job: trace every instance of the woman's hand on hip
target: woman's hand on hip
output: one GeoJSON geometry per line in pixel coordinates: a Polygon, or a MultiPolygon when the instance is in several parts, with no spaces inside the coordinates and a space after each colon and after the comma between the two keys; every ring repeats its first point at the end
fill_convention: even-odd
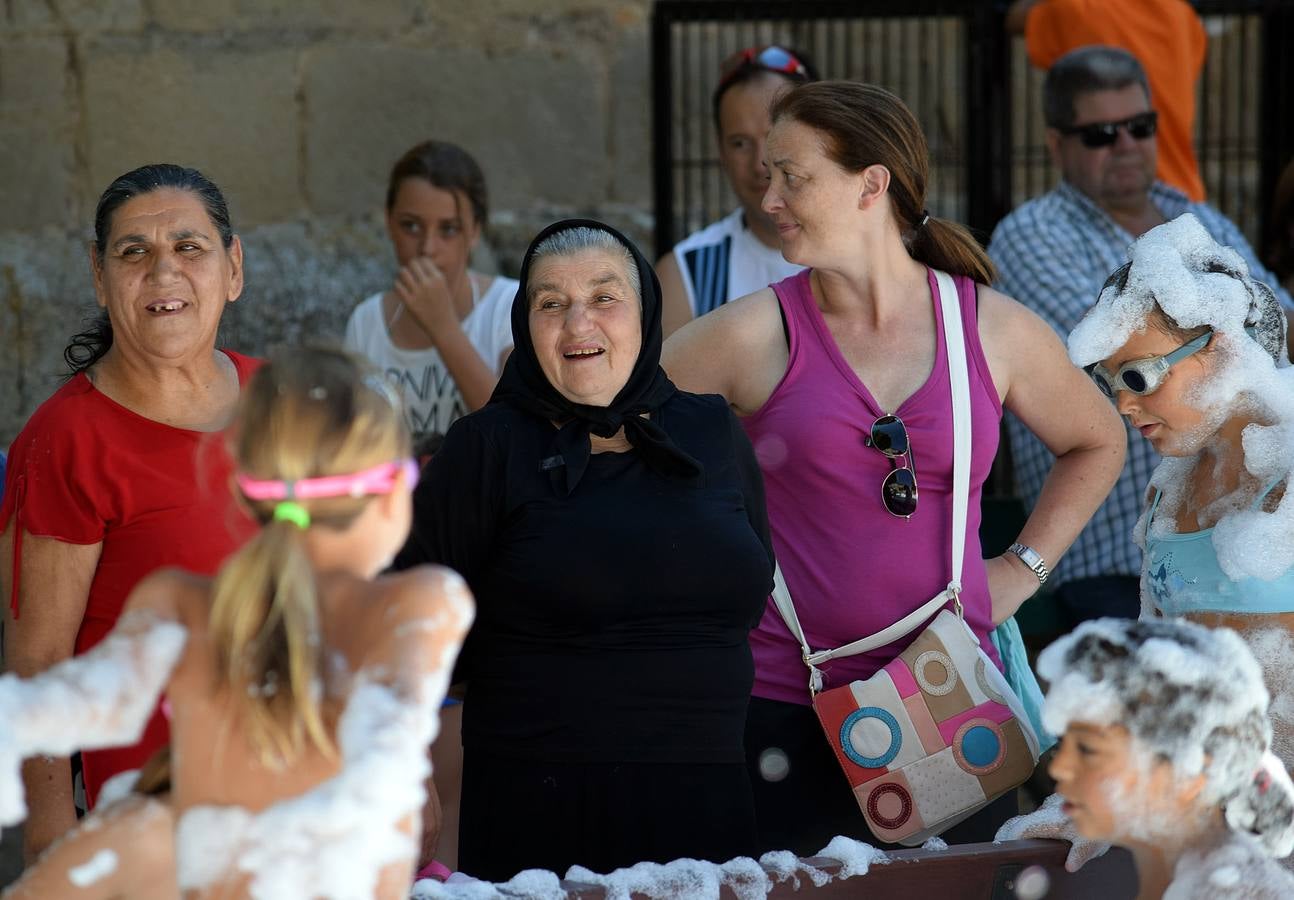
{"type": "Polygon", "coordinates": [[[403,267],[397,275],[393,288],[396,297],[409,311],[432,339],[458,325],[458,319],[449,285],[444,275],[429,257],[416,257],[403,267]]]}
{"type": "Polygon", "coordinates": [[[1014,614],[1023,603],[1036,593],[1040,586],[1036,575],[1009,553],[985,560],[991,599],[993,625],[997,626],[1014,614]]]}

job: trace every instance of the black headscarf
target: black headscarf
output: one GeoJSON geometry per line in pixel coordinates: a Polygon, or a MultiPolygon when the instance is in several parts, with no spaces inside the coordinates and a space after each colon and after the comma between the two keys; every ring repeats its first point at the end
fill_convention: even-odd
{"type": "Polygon", "coordinates": [[[666,477],[693,480],[701,476],[702,464],[677,446],[654,419],[642,417],[662,407],[677,391],[658,363],[663,342],[661,288],[651,265],[633,243],[609,225],[586,219],[567,219],[548,226],[532,242],[525,255],[511,313],[514,347],[490,402],[506,402],[546,420],[562,423],[544,456],[534,463],[541,470],[549,472],[558,493],[570,494],[585,472],[591,451],[589,433],[606,438],[613,436],[623,427],[628,441],[650,467],[666,477]],[[607,233],[627,249],[637,266],[641,288],[641,348],[630,378],[607,408],[574,403],[564,396],[550,383],[537,358],[529,326],[528,279],[535,249],[553,234],[582,226],[607,233]]]}

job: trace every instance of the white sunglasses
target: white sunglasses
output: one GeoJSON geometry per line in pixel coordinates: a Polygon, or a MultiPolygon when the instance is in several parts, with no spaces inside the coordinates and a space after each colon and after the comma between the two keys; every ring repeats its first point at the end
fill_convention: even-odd
{"type": "Polygon", "coordinates": [[[1099,362],[1085,369],[1104,394],[1113,400],[1118,392],[1124,390],[1143,396],[1152,393],[1160,387],[1172,366],[1204,348],[1214,334],[1212,328],[1168,354],[1148,357],[1126,363],[1112,376],[1099,362]]]}

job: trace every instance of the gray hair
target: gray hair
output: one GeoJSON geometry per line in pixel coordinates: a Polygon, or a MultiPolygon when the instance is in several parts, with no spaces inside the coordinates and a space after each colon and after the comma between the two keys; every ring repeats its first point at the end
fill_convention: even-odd
{"type": "Polygon", "coordinates": [[[1151,96],[1149,83],[1144,69],[1136,57],[1126,50],[1111,46],[1093,45],[1076,49],[1060,57],[1047,72],[1043,85],[1043,108],[1044,120],[1049,127],[1063,129],[1074,126],[1076,116],[1074,104],[1078,95],[1107,90],[1119,90],[1134,84],[1140,85],[1149,100],[1151,96]]]}
{"type": "Polygon", "coordinates": [[[588,250],[595,250],[607,252],[624,264],[628,282],[640,304],[642,300],[641,278],[634,255],[627,247],[607,231],[586,226],[577,226],[554,233],[543,240],[532,252],[528,263],[532,268],[539,259],[550,257],[569,257],[588,250]]]}

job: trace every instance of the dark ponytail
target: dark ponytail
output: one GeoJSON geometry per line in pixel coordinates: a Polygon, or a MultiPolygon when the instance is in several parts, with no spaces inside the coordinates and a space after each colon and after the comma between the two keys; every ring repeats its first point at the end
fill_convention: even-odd
{"type": "Polygon", "coordinates": [[[996,279],[996,269],[990,257],[965,227],[958,223],[930,215],[925,224],[915,228],[908,245],[912,257],[932,268],[968,277],[979,284],[991,285],[996,279]]]}
{"type": "Polygon", "coordinates": [[[69,375],[75,375],[89,368],[105,355],[113,344],[113,328],[106,310],[101,309],[85,319],[88,328],[73,335],[63,353],[64,359],[70,370],[69,375]]]}
{"type": "Polygon", "coordinates": [[[824,134],[827,156],[848,172],[860,172],[872,165],[884,165],[890,172],[889,196],[891,208],[912,258],[929,266],[991,285],[997,274],[989,256],[963,225],[929,215],[924,208],[930,167],[927,141],[914,115],[897,96],[878,86],[844,81],[825,81],[800,85],[782,95],[772,107],[772,122],[788,117],[824,134]]]}

